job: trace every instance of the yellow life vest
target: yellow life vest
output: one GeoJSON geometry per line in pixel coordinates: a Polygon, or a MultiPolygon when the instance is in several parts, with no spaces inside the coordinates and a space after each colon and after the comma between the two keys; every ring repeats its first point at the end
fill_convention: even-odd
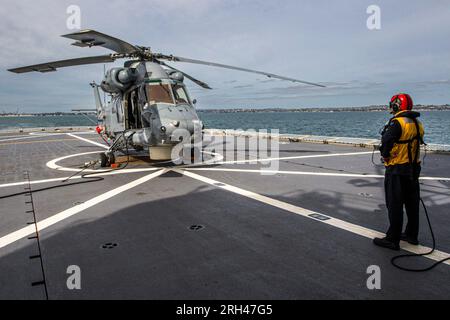
{"type": "Polygon", "coordinates": [[[420,121],[416,119],[419,129],[420,133],[420,137],[418,140],[416,125],[413,119],[400,116],[403,111],[396,114],[394,119],[400,123],[402,133],[399,141],[395,143],[390,153],[389,158],[385,162],[385,166],[391,166],[400,164],[411,163],[420,163],[420,141],[423,141],[424,131],[423,125],[420,121]]]}

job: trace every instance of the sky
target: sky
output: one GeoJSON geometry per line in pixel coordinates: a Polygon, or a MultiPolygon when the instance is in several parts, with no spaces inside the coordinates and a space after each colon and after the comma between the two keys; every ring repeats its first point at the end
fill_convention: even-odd
{"type": "MultiPolygon", "coordinates": [[[[56,60],[111,53],[105,48],[81,48],[70,45],[71,40],[59,36],[75,31],[67,27],[69,5],[79,5],[81,29],[93,29],[117,37],[133,44],[151,47],[153,51],[254,69],[323,84],[326,88],[314,87],[241,72],[191,64],[173,63],[174,66],[209,84],[214,90],[205,90],[186,80],[191,96],[197,99],[198,109],[229,108],[277,108],[344,107],[386,104],[392,95],[398,92],[409,92],[417,104],[450,104],[450,8],[448,1],[432,0],[428,1],[412,0],[385,1],[369,0],[328,1],[322,0],[245,1],[241,0],[110,0],[106,1],[44,0],[35,1],[17,0],[2,3],[0,7],[0,36],[2,47],[0,51],[0,112],[53,112],[94,107],[94,97],[89,82],[101,82],[104,64],[63,68],[51,73],[12,74],[5,69],[56,60]],[[371,4],[380,7],[380,29],[372,30],[366,26],[371,14],[366,11],[371,4]]],[[[120,66],[120,61],[105,67],[120,66]]]]}

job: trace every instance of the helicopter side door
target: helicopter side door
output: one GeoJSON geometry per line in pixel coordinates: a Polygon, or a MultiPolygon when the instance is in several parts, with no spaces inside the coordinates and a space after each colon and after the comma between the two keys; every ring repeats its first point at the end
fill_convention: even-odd
{"type": "Polygon", "coordinates": [[[105,120],[104,124],[105,124],[106,131],[109,137],[113,138],[119,133],[124,131],[125,127],[123,107],[123,100],[121,95],[116,95],[112,97],[112,98],[109,104],[105,109],[105,120]]]}

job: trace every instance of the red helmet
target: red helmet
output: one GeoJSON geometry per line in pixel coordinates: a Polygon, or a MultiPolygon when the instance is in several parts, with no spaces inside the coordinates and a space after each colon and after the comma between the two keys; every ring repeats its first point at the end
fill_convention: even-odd
{"type": "Polygon", "coordinates": [[[403,93],[398,93],[400,94],[395,95],[391,98],[389,106],[391,110],[391,113],[396,113],[401,111],[412,110],[413,106],[413,102],[411,97],[407,94],[403,93]]]}

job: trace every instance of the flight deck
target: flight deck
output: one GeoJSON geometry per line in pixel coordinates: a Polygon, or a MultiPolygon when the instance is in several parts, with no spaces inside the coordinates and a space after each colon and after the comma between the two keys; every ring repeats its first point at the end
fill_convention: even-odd
{"type": "MultiPolygon", "coordinates": [[[[422,209],[418,247],[402,242],[400,253],[373,246],[372,239],[383,234],[388,225],[383,186],[384,169],[379,162],[379,155],[361,146],[313,143],[288,139],[279,144],[279,152],[261,158],[250,150],[234,148],[225,155],[218,148],[205,154],[204,163],[191,165],[177,165],[146,160],[145,155],[133,151],[117,158],[118,169],[92,167],[80,172],[83,166],[108,148],[95,132],[87,129],[4,133],[0,137],[0,299],[46,299],[46,289],[49,299],[376,299],[450,299],[450,260],[429,272],[417,273],[404,272],[391,265],[390,259],[397,254],[425,252],[433,245],[422,209]],[[379,266],[381,274],[381,289],[370,290],[367,286],[368,267],[379,266]],[[70,265],[79,267],[81,288],[69,289],[70,265]],[[233,159],[232,152],[249,155],[242,159],[233,159]]],[[[428,208],[437,242],[437,250],[432,255],[399,262],[412,267],[424,267],[450,255],[450,155],[446,153],[428,153],[421,174],[421,195],[428,208]]],[[[226,136],[223,143],[227,145],[235,137],[226,136]]]]}

